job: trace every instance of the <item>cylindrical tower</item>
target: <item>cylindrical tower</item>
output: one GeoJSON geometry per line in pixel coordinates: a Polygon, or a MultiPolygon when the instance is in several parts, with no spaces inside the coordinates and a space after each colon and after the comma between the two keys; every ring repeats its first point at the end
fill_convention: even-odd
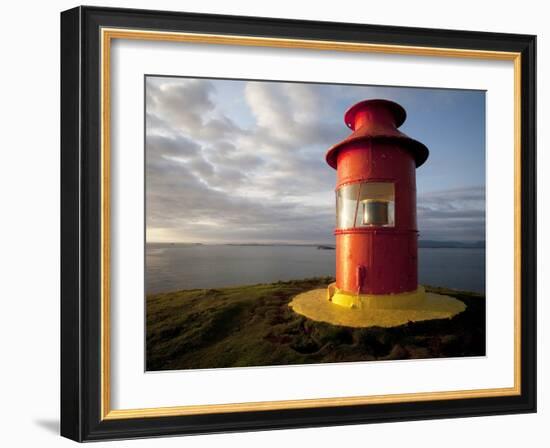
{"type": "Polygon", "coordinates": [[[334,303],[345,306],[360,306],[366,300],[372,301],[374,296],[412,295],[424,294],[418,286],[416,200],[416,169],[426,161],[429,151],[422,143],[408,137],[397,129],[405,121],[406,113],[402,106],[387,100],[375,99],[358,102],[345,113],[345,124],[354,131],[346,139],[330,148],[326,155],[327,163],[337,170],[336,201],[336,283],[329,288],[329,297],[334,303]]]}

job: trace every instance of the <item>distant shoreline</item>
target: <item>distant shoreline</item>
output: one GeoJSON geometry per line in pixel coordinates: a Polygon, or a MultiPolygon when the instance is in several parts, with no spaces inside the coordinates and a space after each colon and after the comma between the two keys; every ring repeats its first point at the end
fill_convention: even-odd
{"type": "MultiPolygon", "coordinates": [[[[221,246],[244,247],[313,247],[324,250],[331,250],[335,249],[335,244],[317,243],[200,243],[178,242],[147,242],[146,244],[150,246],[164,247],[179,246],[221,246]]],[[[473,242],[444,241],[424,240],[420,240],[418,246],[419,248],[446,249],[450,248],[469,249],[485,249],[485,242],[481,241],[473,242]]]]}

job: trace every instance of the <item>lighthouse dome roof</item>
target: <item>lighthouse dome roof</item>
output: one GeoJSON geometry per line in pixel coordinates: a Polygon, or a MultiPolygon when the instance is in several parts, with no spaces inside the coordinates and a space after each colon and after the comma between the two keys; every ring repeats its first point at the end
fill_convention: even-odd
{"type": "Polygon", "coordinates": [[[364,141],[393,142],[401,145],[412,153],[417,168],[427,160],[429,153],[428,148],[420,142],[411,138],[397,129],[406,119],[406,112],[404,108],[395,102],[383,99],[371,99],[359,102],[348,109],[344,116],[345,124],[354,131],[347,138],[331,147],[326,154],[326,161],[333,168],[337,169],[337,155],[339,151],[349,144],[364,141]]]}

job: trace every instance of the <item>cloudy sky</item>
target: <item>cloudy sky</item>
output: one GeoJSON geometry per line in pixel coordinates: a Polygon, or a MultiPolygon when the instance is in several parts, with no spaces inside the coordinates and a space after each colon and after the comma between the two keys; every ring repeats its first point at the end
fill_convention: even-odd
{"type": "Polygon", "coordinates": [[[333,243],[335,171],[326,164],[324,157],[327,148],[351,133],[342,120],[345,110],[358,101],[371,98],[384,98],[398,102],[407,110],[408,118],[400,130],[429,146],[431,156],[417,171],[418,218],[421,239],[465,241],[485,240],[485,93],[479,91],[359,86],[159,77],[148,76],[145,82],[146,98],[146,205],[148,242],[192,242],[215,243],[240,242],[333,243]]]}

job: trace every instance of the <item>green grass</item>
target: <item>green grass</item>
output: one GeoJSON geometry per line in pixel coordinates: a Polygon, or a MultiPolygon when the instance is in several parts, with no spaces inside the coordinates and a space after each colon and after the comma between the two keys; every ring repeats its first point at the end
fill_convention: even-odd
{"type": "Polygon", "coordinates": [[[158,370],[278,365],[334,362],[483,355],[485,351],[485,301],[482,295],[427,286],[426,290],[451,295],[468,304],[467,310],[453,318],[407,324],[396,328],[386,329],[376,327],[355,329],[311,321],[293,312],[287,305],[296,294],[316,288],[326,287],[334,279],[326,277],[274,283],[215,289],[198,289],[151,295],[147,297],[147,333],[146,338],[147,370],[158,370]]]}

